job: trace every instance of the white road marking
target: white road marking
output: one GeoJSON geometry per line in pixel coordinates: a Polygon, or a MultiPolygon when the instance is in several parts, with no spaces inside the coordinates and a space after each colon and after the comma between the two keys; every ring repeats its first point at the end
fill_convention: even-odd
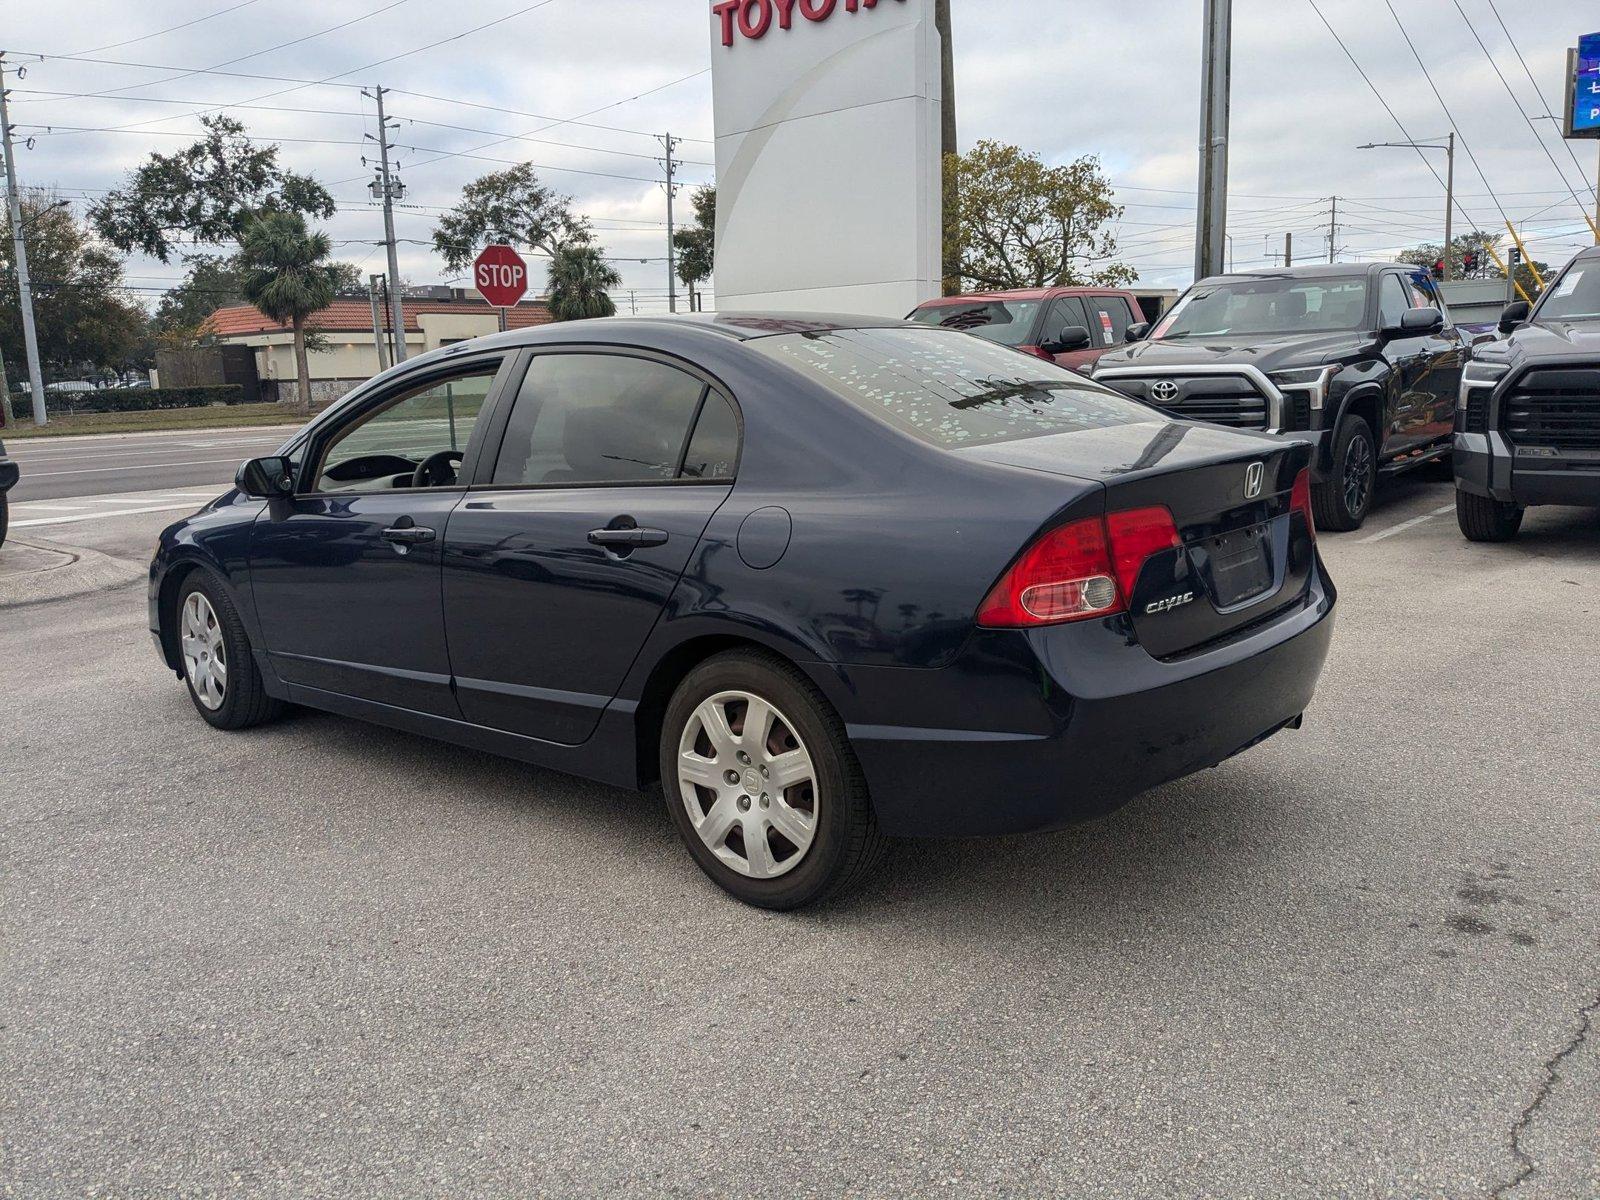
{"type": "Polygon", "coordinates": [[[198,506],[191,501],[187,502],[149,506],[112,511],[108,510],[65,516],[14,521],[10,523],[12,528],[32,527],[95,520],[99,520],[164,511],[192,509],[198,506]]]}
{"type": "Polygon", "coordinates": [[[1389,528],[1358,540],[1362,543],[1376,542],[1403,532],[1422,523],[1439,516],[1456,511],[1453,503],[1407,520],[1389,528]]]}
{"type": "Polygon", "coordinates": [[[142,465],[134,465],[39,472],[25,471],[24,477],[34,479],[54,476],[146,470],[157,470],[180,466],[201,465],[238,464],[238,460],[233,458],[213,460],[192,460],[177,462],[147,463],[142,465]]]}
{"type": "Polygon", "coordinates": [[[180,441],[166,442],[153,446],[128,446],[117,449],[86,453],[75,447],[56,447],[37,449],[16,444],[8,453],[15,459],[24,463],[51,457],[63,457],[84,461],[110,459],[141,458],[148,459],[155,454],[226,448],[237,446],[278,446],[284,439],[278,435],[270,438],[258,438],[224,441],[180,441]]]}

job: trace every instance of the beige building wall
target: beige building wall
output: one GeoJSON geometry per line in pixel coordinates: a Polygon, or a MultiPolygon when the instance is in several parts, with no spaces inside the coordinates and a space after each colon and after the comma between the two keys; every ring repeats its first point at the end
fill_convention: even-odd
{"type": "MultiPolygon", "coordinates": [[[[364,380],[379,373],[378,352],[372,337],[358,332],[330,332],[324,335],[329,345],[328,351],[308,355],[309,376],[313,380],[364,380]]],[[[406,341],[408,356],[415,356],[442,346],[497,332],[500,326],[496,314],[423,312],[417,315],[420,331],[408,331],[406,341]]],[[[230,337],[229,343],[255,347],[258,374],[261,379],[292,383],[297,377],[291,333],[265,333],[230,337]]]]}

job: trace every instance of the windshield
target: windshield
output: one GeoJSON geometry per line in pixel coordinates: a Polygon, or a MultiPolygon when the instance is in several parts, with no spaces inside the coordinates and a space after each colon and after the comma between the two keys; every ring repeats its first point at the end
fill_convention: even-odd
{"type": "Polygon", "coordinates": [[[1026,343],[1042,301],[990,299],[956,304],[942,304],[926,306],[912,313],[910,320],[917,323],[961,330],[1000,344],[1014,347],[1026,343]]]}
{"type": "Polygon", "coordinates": [[[1358,329],[1365,318],[1367,285],[1365,276],[1340,276],[1309,279],[1279,278],[1244,279],[1198,285],[1183,296],[1152,333],[1151,340],[1190,337],[1327,332],[1358,329]]]}
{"type": "Polygon", "coordinates": [[[1600,259],[1592,258],[1573,262],[1551,288],[1539,305],[1536,315],[1541,320],[1579,320],[1600,319],[1600,259]]]}
{"type": "Polygon", "coordinates": [[[1054,364],[945,330],[900,327],[842,330],[761,338],[749,343],[754,349],[805,374],[844,399],[932,443],[948,447],[968,446],[1165,419],[1158,413],[1054,364]]]}

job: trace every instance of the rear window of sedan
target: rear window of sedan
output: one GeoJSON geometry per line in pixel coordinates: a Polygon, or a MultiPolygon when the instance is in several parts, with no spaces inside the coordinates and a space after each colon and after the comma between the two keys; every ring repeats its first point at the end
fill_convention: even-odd
{"type": "Polygon", "coordinates": [[[949,330],[890,327],[799,333],[756,339],[749,345],[770,358],[793,367],[841,397],[932,443],[948,447],[972,446],[1164,419],[1156,412],[1050,362],[949,330]]]}

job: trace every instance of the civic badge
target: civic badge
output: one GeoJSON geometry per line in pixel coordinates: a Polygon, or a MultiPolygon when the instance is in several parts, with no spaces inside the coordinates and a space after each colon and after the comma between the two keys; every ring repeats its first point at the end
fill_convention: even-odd
{"type": "Polygon", "coordinates": [[[1264,481],[1264,463],[1256,462],[1248,465],[1245,474],[1244,498],[1248,500],[1255,499],[1261,495],[1264,481]]]}
{"type": "Polygon", "coordinates": [[[1153,384],[1151,388],[1152,398],[1164,402],[1170,402],[1178,396],[1179,386],[1171,380],[1163,379],[1153,384]]]}

